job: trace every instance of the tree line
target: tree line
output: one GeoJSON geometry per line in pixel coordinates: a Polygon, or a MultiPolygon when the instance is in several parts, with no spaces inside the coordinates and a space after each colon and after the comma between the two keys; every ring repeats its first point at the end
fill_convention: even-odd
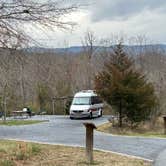
{"type": "MultiPolygon", "coordinates": [[[[4,95],[6,99],[7,107],[9,112],[13,110],[19,109],[26,105],[31,106],[34,110],[45,109],[51,114],[52,109],[51,100],[54,97],[72,96],[76,92],[83,89],[94,89],[95,85],[95,77],[104,67],[110,56],[110,52],[104,48],[93,53],[91,60],[91,65],[89,65],[89,58],[87,55],[87,51],[83,51],[76,54],[73,54],[69,52],[59,53],[47,52],[41,53],[37,53],[27,52],[23,50],[3,49],[0,50],[0,74],[1,78],[0,82],[1,106],[3,106],[4,101],[4,95]],[[91,87],[89,84],[89,78],[91,81],[91,87]]],[[[144,53],[139,55],[130,54],[128,55],[134,57],[134,61],[135,67],[145,74],[145,78],[154,85],[155,89],[155,93],[160,97],[160,101],[163,105],[165,101],[165,83],[166,76],[165,72],[166,70],[164,64],[166,59],[164,52],[156,51],[152,50],[151,52],[144,50],[144,53]]]]}

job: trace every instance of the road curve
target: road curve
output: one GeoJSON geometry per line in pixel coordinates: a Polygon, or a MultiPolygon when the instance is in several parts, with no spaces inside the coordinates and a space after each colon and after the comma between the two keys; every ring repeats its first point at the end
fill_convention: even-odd
{"type": "MultiPolygon", "coordinates": [[[[70,120],[68,116],[36,116],[31,119],[48,120],[50,121],[38,124],[19,126],[0,126],[0,139],[14,139],[43,142],[44,143],[61,144],[68,145],[81,146],[85,146],[85,129],[83,125],[85,121],[92,122],[97,125],[107,122],[108,116],[104,116],[100,118],[96,118],[91,120],[70,120]]],[[[112,151],[129,155],[132,155],[152,160],[157,160],[158,156],[166,147],[166,139],[152,138],[132,137],[114,136],[96,131],[95,130],[94,141],[94,147],[98,149],[112,151]]]]}

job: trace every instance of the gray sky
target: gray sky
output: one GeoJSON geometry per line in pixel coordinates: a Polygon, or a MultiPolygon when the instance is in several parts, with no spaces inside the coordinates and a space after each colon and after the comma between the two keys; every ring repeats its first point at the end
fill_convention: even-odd
{"type": "Polygon", "coordinates": [[[153,43],[166,43],[166,0],[90,0],[92,1],[84,0],[70,0],[74,2],[84,3],[88,3],[90,5],[87,7],[82,9],[78,12],[72,14],[69,18],[73,21],[75,21],[79,24],[75,27],[73,32],[64,32],[59,30],[55,30],[55,32],[47,31],[47,33],[43,33],[39,32],[33,34],[36,39],[40,40],[40,42],[49,47],[61,47],[77,45],[81,45],[81,39],[84,35],[88,28],[93,31],[98,39],[103,38],[111,38],[112,35],[124,35],[128,37],[139,36],[139,35],[143,36],[144,35],[153,43]]]}

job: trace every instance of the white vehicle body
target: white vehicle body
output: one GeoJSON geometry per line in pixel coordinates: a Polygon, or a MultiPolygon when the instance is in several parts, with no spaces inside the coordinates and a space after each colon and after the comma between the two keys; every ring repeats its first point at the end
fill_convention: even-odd
{"type": "Polygon", "coordinates": [[[94,117],[98,117],[102,116],[103,107],[103,103],[100,99],[98,95],[92,90],[86,90],[76,93],[73,99],[72,104],[70,108],[70,118],[82,118],[87,117],[91,118],[94,117]]]}

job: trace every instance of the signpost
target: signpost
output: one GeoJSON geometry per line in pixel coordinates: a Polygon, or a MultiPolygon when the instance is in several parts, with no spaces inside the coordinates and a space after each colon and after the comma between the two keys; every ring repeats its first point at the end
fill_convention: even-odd
{"type": "Polygon", "coordinates": [[[94,134],[93,130],[97,128],[96,127],[93,123],[84,123],[84,125],[86,128],[86,156],[89,163],[92,164],[93,162],[93,134],[94,134]]]}

